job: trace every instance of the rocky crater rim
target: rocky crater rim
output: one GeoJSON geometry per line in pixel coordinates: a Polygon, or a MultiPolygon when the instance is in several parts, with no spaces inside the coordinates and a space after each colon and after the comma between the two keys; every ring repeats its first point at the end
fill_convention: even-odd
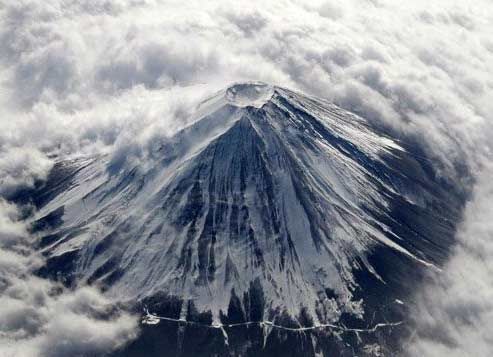
{"type": "Polygon", "coordinates": [[[243,107],[252,106],[257,108],[261,107],[271,99],[274,93],[274,86],[258,81],[251,81],[249,82],[241,82],[233,84],[226,89],[225,98],[229,104],[239,107],[243,107]]]}

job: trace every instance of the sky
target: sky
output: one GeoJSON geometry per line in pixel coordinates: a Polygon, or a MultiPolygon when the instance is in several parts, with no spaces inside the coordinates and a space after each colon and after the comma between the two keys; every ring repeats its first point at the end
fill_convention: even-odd
{"type": "Polygon", "coordinates": [[[393,128],[398,134],[419,138],[443,176],[462,182],[472,193],[457,235],[458,244],[442,273],[435,275],[417,294],[414,314],[418,331],[406,345],[408,356],[483,355],[493,350],[493,340],[488,333],[493,327],[493,195],[491,150],[493,99],[493,2],[486,0],[446,0],[405,2],[385,0],[316,1],[293,0],[236,2],[217,1],[85,0],[21,1],[0,0],[0,315],[9,317],[0,321],[0,354],[10,356],[59,356],[71,351],[105,351],[115,348],[136,336],[137,318],[115,308],[99,291],[86,287],[71,292],[31,274],[43,261],[30,247],[33,240],[21,218],[23,209],[5,201],[17,190],[45,177],[57,158],[109,152],[115,160],[143,159],[154,142],[186,125],[196,102],[235,81],[260,80],[325,98],[372,121],[393,128]],[[461,168],[466,166],[470,174],[465,176],[461,168]]]}

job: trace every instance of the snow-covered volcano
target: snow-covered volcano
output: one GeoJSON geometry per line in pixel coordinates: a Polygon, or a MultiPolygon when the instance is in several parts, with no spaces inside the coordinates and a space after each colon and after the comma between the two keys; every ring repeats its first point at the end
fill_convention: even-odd
{"type": "Polygon", "coordinates": [[[245,314],[249,309],[246,297],[254,290],[262,294],[261,317],[284,313],[296,319],[303,311],[315,324],[336,323],[346,316],[364,320],[381,304],[406,301],[406,285],[413,283],[424,269],[436,269],[447,254],[461,202],[453,187],[439,180],[424,153],[411,142],[395,140],[363,119],[327,102],[277,87],[255,82],[235,84],[197,106],[192,123],[170,138],[163,139],[142,162],[109,156],[98,156],[58,162],[46,183],[30,194],[38,206],[35,229],[43,233],[39,248],[48,259],[40,274],[60,278],[69,284],[87,282],[102,285],[110,295],[127,300],[141,300],[162,294],[193,302],[199,311],[211,311],[212,320],[219,323],[235,298],[237,309],[245,314]]]}

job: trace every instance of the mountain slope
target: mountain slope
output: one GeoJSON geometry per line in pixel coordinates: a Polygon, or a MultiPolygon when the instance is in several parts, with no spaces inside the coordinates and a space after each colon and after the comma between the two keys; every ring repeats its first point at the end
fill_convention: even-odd
{"type": "Polygon", "coordinates": [[[40,249],[47,258],[47,264],[39,274],[62,279],[69,285],[84,282],[103,285],[108,294],[120,299],[151,301],[166,312],[155,296],[177,297],[181,301],[178,316],[187,316],[191,301],[198,311],[211,311],[211,322],[220,323],[233,309],[242,322],[251,319],[249,302],[255,294],[260,302],[256,309],[256,320],[286,316],[303,325],[301,316],[307,316],[308,324],[341,323],[358,326],[390,317],[399,317],[400,306],[387,307],[406,300],[409,287],[428,269],[437,269],[447,254],[463,199],[456,187],[439,179],[422,151],[412,142],[396,141],[361,118],[324,101],[261,83],[243,83],[234,85],[212,97],[197,108],[194,123],[154,147],[144,162],[139,162],[123,157],[99,156],[58,162],[45,184],[28,194],[40,208],[36,218],[35,230],[41,232],[40,249]]]}

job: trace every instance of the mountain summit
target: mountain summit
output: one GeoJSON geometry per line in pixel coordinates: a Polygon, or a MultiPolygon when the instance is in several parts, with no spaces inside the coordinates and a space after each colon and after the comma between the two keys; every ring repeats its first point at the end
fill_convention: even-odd
{"type": "MultiPolygon", "coordinates": [[[[33,228],[41,234],[39,248],[48,261],[39,274],[62,280],[68,285],[86,283],[102,285],[107,294],[120,300],[144,302],[162,315],[168,314],[185,321],[192,311],[208,312],[210,323],[217,326],[234,319],[237,323],[271,321],[283,326],[342,326],[346,329],[375,330],[367,337],[345,340],[336,328],[325,330],[329,342],[320,342],[320,336],[306,340],[314,351],[362,351],[382,339],[377,325],[391,319],[402,322],[411,287],[429,269],[438,269],[448,252],[462,200],[454,184],[440,181],[425,153],[416,142],[393,139],[391,133],[375,127],[368,121],[323,100],[259,82],[236,83],[196,107],[193,123],[169,138],[164,138],[142,162],[115,158],[108,154],[58,162],[45,183],[28,194],[39,208],[33,228]]],[[[242,346],[241,353],[225,346],[213,348],[218,354],[247,353],[249,347],[242,346]]],[[[263,340],[255,342],[264,348],[284,348],[280,342],[267,343],[263,340]]]]}

